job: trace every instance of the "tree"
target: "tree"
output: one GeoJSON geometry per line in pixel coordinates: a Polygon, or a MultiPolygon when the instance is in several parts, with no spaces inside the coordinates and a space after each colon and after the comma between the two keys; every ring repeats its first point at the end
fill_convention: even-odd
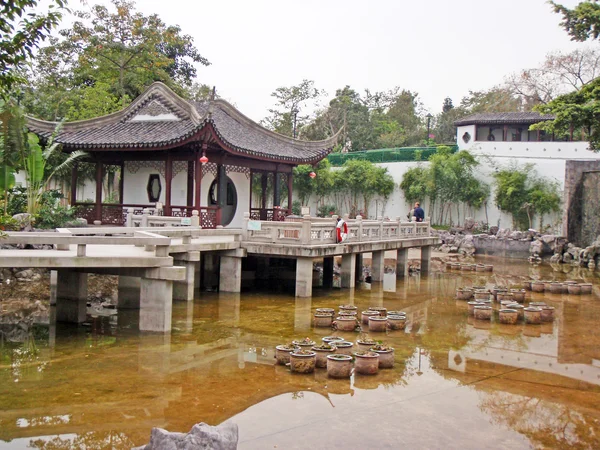
{"type": "Polygon", "coordinates": [[[316,102],[325,92],[314,87],[314,81],[305,79],[300,84],[288,87],[279,87],[270,95],[276,99],[276,105],[274,109],[269,109],[270,115],[261,121],[263,124],[274,131],[289,136],[293,136],[295,131],[297,131],[309,122],[310,115],[302,113],[309,101],[316,102]]]}
{"type": "Polygon", "coordinates": [[[497,86],[485,91],[469,91],[469,95],[464,97],[461,101],[460,107],[464,109],[470,114],[490,112],[507,112],[522,111],[524,106],[520,98],[508,87],[503,87],[497,86]]]}
{"type": "Polygon", "coordinates": [[[127,0],[112,0],[112,9],[102,5],[93,5],[89,11],[80,11],[75,13],[76,20],[71,28],[59,31],[59,37],[51,40],[49,46],[42,48],[29,76],[33,82],[25,100],[28,112],[49,120],[55,120],[66,117],[71,112],[80,111],[79,115],[91,117],[122,108],[154,81],[162,81],[183,96],[192,85],[197,74],[195,63],[206,65],[210,63],[198,51],[191,36],[182,34],[180,26],[168,26],[155,14],[147,16],[135,11],[135,3],[127,0]]]}
{"type": "Polygon", "coordinates": [[[571,37],[571,40],[583,42],[589,39],[598,39],[600,35],[600,6],[597,0],[580,2],[575,8],[570,9],[553,1],[548,2],[553,6],[554,12],[562,15],[561,25],[571,37]]]}
{"type": "Polygon", "coordinates": [[[27,60],[32,57],[34,51],[60,21],[62,17],[62,12],[66,4],[66,0],[51,0],[45,13],[36,12],[38,5],[38,0],[5,0],[0,5],[0,96],[6,99],[14,85],[24,81],[19,71],[27,60]]]}

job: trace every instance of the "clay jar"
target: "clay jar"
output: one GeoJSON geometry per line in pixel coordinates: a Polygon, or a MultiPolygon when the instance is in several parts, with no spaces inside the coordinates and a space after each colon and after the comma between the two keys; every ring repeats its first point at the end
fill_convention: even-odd
{"type": "Polygon", "coordinates": [[[469,300],[471,299],[473,295],[473,291],[471,289],[465,288],[458,288],[456,291],[456,299],[461,300],[469,300]]]}
{"type": "Polygon", "coordinates": [[[329,314],[321,314],[317,313],[315,314],[314,315],[314,321],[315,327],[331,327],[333,321],[333,317],[329,314]]]}
{"type": "Polygon", "coordinates": [[[359,339],[357,342],[358,351],[369,351],[370,348],[378,344],[377,343],[377,342],[373,340],[364,340],[364,341],[359,339]]]}
{"type": "Polygon", "coordinates": [[[336,355],[327,355],[326,361],[327,373],[328,376],[334,378],[349,378],[351,374],[352,370],[352,356],[348,355],[334,354],[336,355]]]}
{"type": "Polygon", "coordinates": [[[378,373],[379,363],[379,354],[374,352],[354,352],[355,362],[355,372],[362,375],[373,375],[378,373]]]}
{"type": "Polygon", "coordinates": [[[290,368],[291,372],[302,373],[313,373],[316,365],[316,354],[314,351],[306,350],[301,350],[299,351],[295,351],[290,354],[290,368]]]}
{"type": "Polygon", "coordinates": [[[554,321],[554,316],[555,308],[550,306],[545,306],[541,308],[541,321],[544,322],[550,322],[554,321]]]}
{"type": "Polygon", "coordinates": [[[459,263],[452,263],[451,265],[451,269],[456,270],[460,270],[461,266],[461,264],[459,263]]]}
{"type": "Polygon", "coordinates": [[[486,271],[486,266],[482,264],[478,264],[475,266],[475,270],[478,272],[482,272],[486,271]]]}
{"type": "Polygon", "coordinates": [[[474,313],[475,319],[482,320],[490,320],[492,315],[492,308],[489,306],[475,306],[474,311],[474,313]]]}
{"type": "Polygon", "coordinates": [[[485,265],[485,268],[487,272],[492,272],[493,270],[493,265],[485,265]]]}
{"type": "Polygon", "coordinates": [[[592,283],[581,283],[579,285],[581,289],[581,294],[583,294],[588,295],[592,293],[592,289],[593,287],[592,283]]]}
{"type": "Polygon", "coordinates": [[[387,328],[387,319],[386,317],[378,316],[372,316],[370,317],[369,318],[369,331],[372,332],[385,332],[387,328]]]}
{"type": "Polygon", "coordinates": [[[371,307],[369,307],[368,310],[375,311],[379,312],[380,316],[386,316],[387,314],[387,308],[383,307],[375,306],[371,307]]]}
{"type": "Polygon", "coordinates": [[[290,354],[298,347],[290,347],[286,345],[280,345],[276,347],[275,357],[277,364],[281,365],[285,365],[290,363],[290,354]]]}
{"type": "Polygon", "coordinates": [[[531,288],[532,292],[537,292],[539,293],[544,292],[545,288],[545,282],[541,281],[533,281],[531,284],[531,288]]]}
{"type": "Polygon", "coordinates": [[[447,270],[453,269],[452,268],[453,263],[451,262],[446,262],[445,266],[447,270]]]}
{"type": "Polygon", "coordinates": [[[351,355],[353,351],[353,343],[346,341],[336,341],[335,344],[336,349],[334,353],[337,354],[342,354],[351,355]]]}
{"type": "Polygon", "coordinates": [[[490,292],[487,290],[475,290],[473,294],[473,296],[474,300],[478,301],[485,300],[489,300],[490,298],[490,292]]]}
{"type": "Polygon", "coordinates": [[[299,349],[306,350],[310,350],[316,343],[308,338],[304,338],[306,339],[298,340],[294,340],[293,339],[292,344],[297,346],[301,348],[299,349]]]}
{"type": "Polygon", "coordinates": [[[554,294],[562,294],[563,292],[563,283],[557,282],[552,282],[550,286],[550,292],[554,294]]]}
{"type": "Polygon", "coordinates": [[[339,308],[340,311],[355,311],[357,310],[357,306],[353,305],[346,304],[348,305],[340,305],[339,308]]]}
{"type": "Polygon", "coordinates": [[[390,330],[404,330],[406,326],[406,316],[402,315],[388,315],[387,318],[387,322],[390,330]]]}
{"type": "Polygon", "coordinates": [[[325,344],[320,346],[313,346],[311,350],[316,353],[316,364],[315,364],[317,368],[325,368],[327,365],[327,356],[335,353],[336,348],[334,344],[329,345],[325,344]]]}
{"type": "Polygon", "coordinates": [[[568,293],[571,295],[577,295],[581,294],[581,285],[577,284],[569,284],[568,287],[568,293]]]}
{"type": "Polygon", "coordinates": [[[337,336],[326,336],[321,339],[323,343],[334,343],[338,341],[343,341],[344,339],[344,338],[337,336]]]}
{"type": "Polygon", "coordinates": [[[343,317],[357,317],[357,313],[356,311],[344,310],[340,310],[338,314],[338,316],[343,317]]]}
{"type": "Polygon", "coordinates": [[[394,348],[377,346],[370,349],[371,352],[376,352],[379,356],[379,360],[378,367],[381,369],[389,368],[393,368],[394,364],[394,348]]]}
{"type": "Polygon", "coordinates": [[[332,316],[332,318],[335,314],[335,310],[332,308],[317,308],[315,312],[317,313],[315,314],[328,314],[332,316]]]}
{"type": "Polygon", "coordinates": [[[523,303],[525,299],[526,294],[526,290],[524,289],[511,289],[510,293],[511,292],[513,296],[514,301],[518,303],[523,303]]]}
{"type": "Polygon", "coordinates": [[[522,320],[524,317],[524,306],[517,303],[513,303],[515,304],[511,304],[507,305],[507,308],[510,309],[516,310],[518,314],[518,320],[522,320]]]}
{"type": "Polygon", "coordinates": [[[377,311],[368,310],[366,311],[362,311],[361,316],[361,320],[363,324],[368,325],[369,319],[369,317],[374,316],[379,316],[379,312],[377,311]]]}
{"type": "Polygon", "coordinates": [[[500,323],[505,324],[516,324],[518,321],[518,311],[514,309],[501,309],[499,312],[499,319],[500,323]]]}
{"type": "Polygon", "coordinates": [[[466,263],[462,263],[460,267],[460,270],[465,271],[470,271],[471,269],[471,264],[466,263]]]}
{"type": "Polygon", "coordinates": [[[484,303],[480,302],[476,302],[474,301],[472,302],[468,302],[468,315],[470,316],[474,316],[474,308],[477,306],[485,306],[484,303]]]}
{"type": "Polygon", "coordinates": [[[357,323],[357,319],[353,316],[337,316],[336,321],[337,329],[341,331],[354,331],[356,327],[357,323]]]}
{"type": "Polygon", "coordinates": [[[525,322],[528,324],[540,324],[541,322],[541,309],[536,307],[528,307],[524,309],[524,314],[525,322]]]}
{"type": "Polygon", "coordinates": [[[498,293],[496,298],[498,302],[507,301],[505,300],[511,301],[515,301],[513,294],[507,291],[503,292],[498,292],[498,293]]]}

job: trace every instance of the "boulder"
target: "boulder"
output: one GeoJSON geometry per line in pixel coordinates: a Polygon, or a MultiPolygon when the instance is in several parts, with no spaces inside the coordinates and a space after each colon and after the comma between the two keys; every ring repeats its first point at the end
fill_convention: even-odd
{"type": "Polygon", "coordinates": [[[494,236],[498,233],[499,229],[499,227],[497,226],[493,226],[489,228],[489,234],[494,236]]]}
{"type": "Polygon", "coordinates": [[[476,223],[474,219],[470,217],[469,217],[465,219],[464,225],[464,229],[468,231],[472,231],[474,228],[476,223]]]}
{"type": "Polygon", "coordinates": [[[509,235],[510,239],[517,240],[521,240],[523,237],[523,232],[519,231],[514,231],[509,235]]]}
{"type": "Polygon", "coordinates": [[[511,232],[511,230],[509,229],[499,229],[497,233],[496,234],[497,238],[502,239],[504,239],[508,238],[511,232]]]}
{"type": "Polygon", "coordinates": [[[232,423],[226,423],[216,426],[211,426],[204,423],[200,423],[193,426],[189,433],[167,432],[169,431],[159,428],[152,428],[151,434],[150,443],[145,446],[135,448],[134,450],[233,450],[237,449],[238,435],[238,428],[236,424],[232,423]]]}
{"type": "Polygon", "coordinates": [[[543,245],[542,241],[538,240],[535,240],[531,242],[529,249],[529,253],[532,255],[539,255],[542,253],[543,245]]]}

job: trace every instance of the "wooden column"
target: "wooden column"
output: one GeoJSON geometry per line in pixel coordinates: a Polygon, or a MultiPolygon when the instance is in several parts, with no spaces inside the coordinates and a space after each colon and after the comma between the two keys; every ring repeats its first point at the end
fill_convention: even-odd
{"type": "Polygon", "coordinates": [[[253,189],[253,185],[254,173],[251,169],[250,171],[250,184],[249,193],[250,191],[249,200],[249,213],[252,214],[252,209],[253,189]]]}
{"type": "Polygon", "coordinates": [[[95,216],[97,221],[102,221],[102,162],[96,162],[96,188],[95,211],[95,216]]]}
{"type": "Polygon", "coordinates": [[[120,166],[121,170],[120,171],[120,176],[119,195],[119,203],[122,204],[124,203],[124,184],[125,162],[122,162],[120,166]]]}
{"type": "Polygon", "coordinates": [[[172,174],[173,164],[171,152],[167,152],[167,157],[165,163],[165,178],[166,186],[165,191],[165,195],[164,216],[171,216],[171,199],[172,185],[171,187],[172,181],[172,174]]]}
{"type": "Polygon", "coordinates": [[[71,197],[70,204],[73,205],[76,203],[77,199],[77,174],[78,166],[79,165],[75,164],[72,168],[71,179],[71,197]]]}
{"type": "Polygon", "coordinates": [[[188,162],[187,175],[187,193],[186,206],[190,207],[194,207],[194,161],[192,160],[188,162]]]}
{"type": "MultiPolygon", "coordinates": [[[[201,202],[201,192],[202,170],[202,165],[199,160],[202,154],[200,151],[196,155],[195,166],[196,170],[195,177],[195,208],[200,212],[201,202]]],[[[202,143],[202,151],[205,151],[207,147],[207,143],[202,143]]]]}
{"type": "Polygon", "coordinates": [[[261,205],[260,220],[266,220],[267,195],[268,179],[268,174],[266,173],[262,173],[261,176],[261,189],[262,187],[261,196],[261,205]]]}
{"type": "Polygon", "coordinates": [[[222,213],[223,208],[226,204],[227,188],[227,181],[224,164],[218,164],[217,169],[217,205],[219,209],[217,217],[218,217],[217,225],[221,225],[222,213]]]}
{"type": "Polygon", "coordinates": [[[281,174],[280,173],[276,171],[274,174],[274,180],[273,201],[273,206],[280,206],[280,178],[281,174]]]}
{"type": "Polygon", "coordinates": [[[292,193],[293,185],[293,174],[294,173],[290,172],[287,174],[288,192],[288,214],[292,214],[292,209],[293,197],[292,193]]]}
{"type": "Polygon", "coordinates": [[[504,125],[503,130],[503,141],[508,141],[508,126],[506,125],[504,125]]]}

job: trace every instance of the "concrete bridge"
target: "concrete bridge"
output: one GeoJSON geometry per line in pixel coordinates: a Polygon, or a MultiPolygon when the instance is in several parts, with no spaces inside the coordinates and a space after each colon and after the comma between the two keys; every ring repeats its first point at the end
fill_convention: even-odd
{"type": "Polygon", "coordinates": [[[58,321],[80,323],[86,320],[87,273],[119,275],[118,308],[140,309],[140,330],[166,332],[171,329],[172,300],[193,301],[195,288],[200,287],[200,278],[213,279],[221,292],[240,292],[243,274],[253,276],[282,259],[295,267],[295,292],[297,297],[311,297],[313,285],[313,261],[323,259],[323,287],[333,285],[334,257],[341,257],[341,288],[353,288],[362,275],[362,254],[372,254],[372,282],[383,281],[385,251],[396,251],[396,275],[400,278],[406,275],[408,248],[421,247],[421,272],[428,272],[432,245],[439,245],[439,238],[431,236],[429,223],[403,222],[399,220],[348,220],[348,239],[342,244],[335,244],[335,218],[320,219],[308,216],[292,221],[252,221],[246,213],[243,229],[201,229],[195,213],[191,219],[157,216],[145,212],[137,221],[128,223],[126,227],[100,227],[61,229],[56,232],[8,233],[0,240],[1,244],[16,244],[20,249],[0,249],[0,267],[46,268],[57,273],[56,317],[58,321]],[[242,264],[253,258],[253,266],[242,271],[242,264]],[[47,245],[49,249],[30,249],[34,245],[47,245]]]}

